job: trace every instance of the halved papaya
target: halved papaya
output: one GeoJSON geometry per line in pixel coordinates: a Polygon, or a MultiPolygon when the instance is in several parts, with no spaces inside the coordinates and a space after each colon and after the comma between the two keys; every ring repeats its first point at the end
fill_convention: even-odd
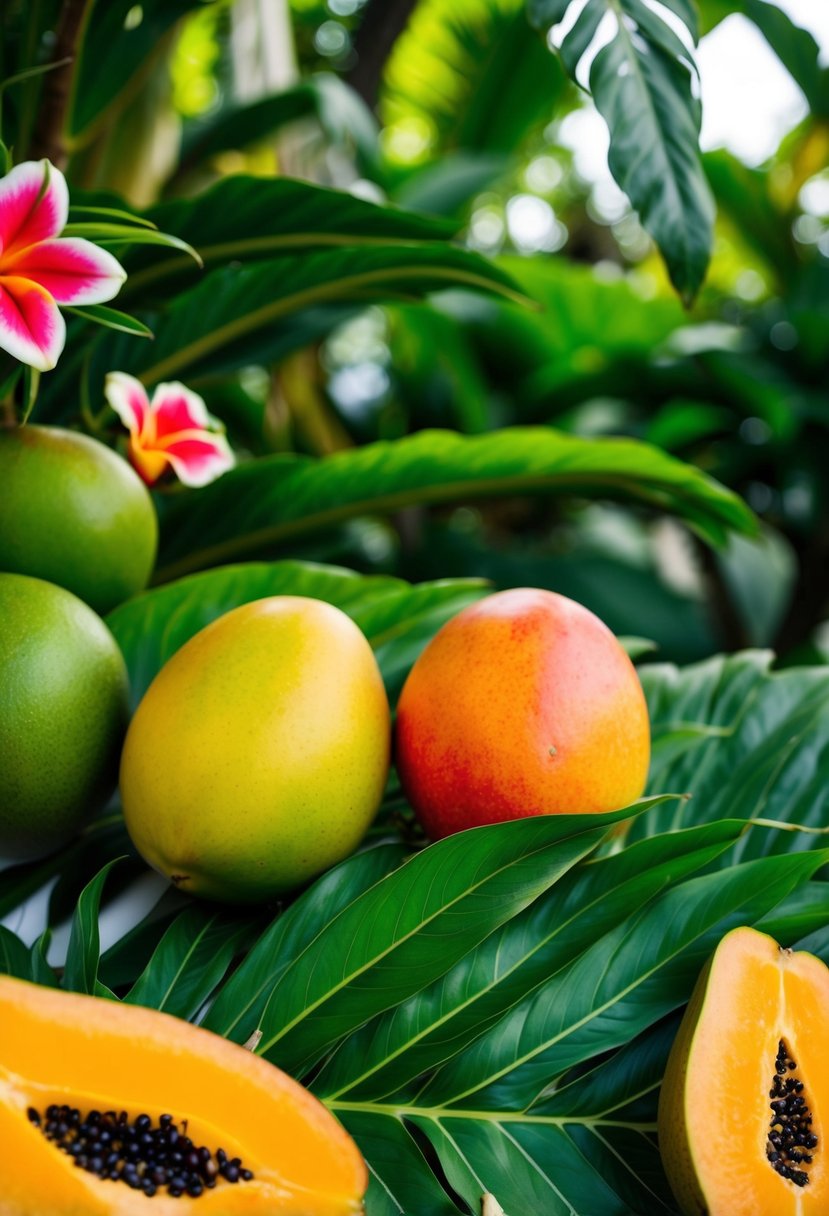
{"type": "Polygon", "coordinates": [[[46,988],[0,976],[0,1216],[160,1216],[262,1214],[277,1216],[353,1216],[361,1211],[368,1173],[356,1145],[325,1107],[296,1082],[268,1062],[206,1030],[152,1010],[46,988]]]}
{"type": "Polygon", "coordinates": [[[829,1162],[826,1139],[829,1116],[829,968],[813,955],[781,948],[771,937],[744,926],[726,934],[698,981],[670,1055],[660,1095],[658,1123],[660,1149],[665,1171],[685,1216],[825,1216],[829,1211],[829,1162]]]}

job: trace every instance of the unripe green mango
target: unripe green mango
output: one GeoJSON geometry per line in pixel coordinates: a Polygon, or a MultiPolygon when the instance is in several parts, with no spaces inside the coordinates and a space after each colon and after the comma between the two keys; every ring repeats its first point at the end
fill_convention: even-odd
{"type": "Polygon", "coordinates": [[[0,571],[15,572],[43,579],[70,590],[102,615],[146,586],[154,564],[157,544],[157,521],[152,501],[144,484],[126,461],[105,445],[85,435],[60,428],[28,425],[16,428],[0,428],[0,485],[3,494],[0,515],[0,571]]]}
{"type": "Polygon", "coordinates": [[[125,663],[114,639],[100,618],[74,595],[48,582],[16,574],[0,574],[0,856],[20,861],[44,856],[68,842],[106,801],[115,788],[120,750],[128,719],[128,689],[125,663]]]}
{"type": "Polygon", "coordinates": [[[147,861],[182,889],[208,898],[232,902],[259,902],[289,891],[346,857],[360,842],[381,801],[389,769],[390,717],[384,686],[370,646],[356,625],[340,610],[324,602],[300,597],[277,596],[243,605],[213,622],[190,640],[165,665],[146,692],[131,723],[123,751],[120,782],[125,819],[134,844],[147,861]]]}

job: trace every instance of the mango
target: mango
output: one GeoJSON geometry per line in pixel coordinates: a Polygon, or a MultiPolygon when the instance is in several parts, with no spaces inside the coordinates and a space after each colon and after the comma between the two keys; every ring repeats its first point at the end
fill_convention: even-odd
{"type": "Polygon", "coordinates": [[[128,685],[125,665],[117,644],[103,622],[86,604],[64,589],[44,581],[17,574],[0,574],[0,856],[19,861],[36,859],[61,847],[102,807],[115,788],[120,751],[128,720],[128,685]]]}
{"type": "Polygon", "coordinates": [[[642,795],[648,771],[650,744],[648,711],[636,671],[617,639],[598,617],[581,605],[550,591],[529,588],[504,591],[468,607],[442,626],[415,663],[400,695],[396,727],[396,764],[402,785],[427,833],[436,839],[465,828],[538,814],[603,812],[625,807],[642,795]]]}
{"type": "Polygon", "coordinates": [[[29,425],[11,429],[0,428],[0,481],[4,505],[0,515],[0,571],[15,572],[46,580],[68,589],[102,615],[146,586],[155,561],[158,523],[149,493],[133,469],[112,449],[85,435],[60,428],[29,425]]]}
{"type": "Polygon", "coordinates": [[[191,639],[164,665],[141,701],[126,737],[120,780],[125,822],[137,849],[148,862],[183,890],[211,899],[233,902],[259,902],[293,889],[347,856],[360,842],[379,806],[388,774],[390,746],[389,708],[380,673],[368,642],[350,618],[329,603],[302,597],[279,596],[248,603],[220,617],[191,639]]]}

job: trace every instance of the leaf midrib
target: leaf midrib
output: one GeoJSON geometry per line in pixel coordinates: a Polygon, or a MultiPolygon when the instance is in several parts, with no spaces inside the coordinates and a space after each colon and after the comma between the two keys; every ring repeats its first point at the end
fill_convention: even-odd
{"type": "MultiPolygon", "coordinates": [[[[346,988],[357,978],[377,965],[440,916],[444,915],[460,902],[502,874],[549,850],[551,846],[548,841],[535,848],[524,852],[496,869],[487,871],[480,880],[467,886],[452,899],[440,905],[432,914],[421,919],[408,932],[390,942],[386,948],[378,952],[342,978],[338,983],[329,988],[317,999],[305,1007],[268,1040],[261,1042],[257,1048],[257,1054],[265,1054],[282,1038],[317,1009],[346,988]]],[[[586,826],[583,831],[556,841],[552,848],[557,849],[569,840],[576,840],[583,836],[600,835],[600,829],[586,826]]],[[[296,957],[295,966],[313,943],[296,957]]],[[[356,905],[349,904],[343,913],[356,905]]],[[[336,923],[337,917],[327,927],[336,923]]],[[[263,1012],[263,1021],[267,1011],[263,1012]]]]}
{"type": "MultiPolygon", "coordinates": [[[[696,521],[718,530],[726,525],[716,513],[683,486],[657,479],[648,487],[639,482],[634,485],[632,477],[594,471],[570,473],[515,474],[508,477],[482,477],[457,481],[446,481],[427,487],[412,486],[404,490],[342,504],[309,515],[260,528],[201,549],[159,568],[154,576],[153,585],[170,581],[198,569],[224,563],[238,554],[287,541],[305,533],[325,528],[361,514],[369,515],[393,512],[413,502],[426,504],[454,501],[465,497],[476,498],[545,488],[562,489],[600,483],[602,487],[615,487],[639,500],[663,507],[665,493],[683,503],[690,502],[695,509],[696,521]]],[[[734,521],[731,526],[738,531],[747,531],[742,522],[734,521]]]]}
{"type": "MultiPolygon", "coordinates": [[[[612,893],[616,893],[629,884],[637,881],[637,875],[630,875],[613,887],[597,892],[591,901],[575,910],[568,919],[556,926],[554,930],[538,941],[518,959],[510,969],[493,976],[490,982],[476,990],[468,999],[446,1011],[444,1015],[432,1021],[394,1051],[389,1053],[378,1063],[328,1096],[333,1099],[354,1089],[381,1069],[409,1050],[422,1039],[445,1024],[467,1008],[483,998],[506,981],[541,950],[545,948],[570,926],[607,898],[612,893]]],[[[517,1004],[529,997],[553,977],[569,965],[569,960],[516,999],[499,1016],[503,1017],[517,1004]]],[[[656,898],[670,881],[667,877],[651,898],[656,898]]],[[[711,846],[703,846],[698,851],[707,852],[711,846]]],[[[660,798],[654,801],[655,806],[664,799],[660,798]]]]}

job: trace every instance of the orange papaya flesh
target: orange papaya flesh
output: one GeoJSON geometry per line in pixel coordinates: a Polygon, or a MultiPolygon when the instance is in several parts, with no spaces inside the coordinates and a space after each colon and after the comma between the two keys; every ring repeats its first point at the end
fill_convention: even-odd
{"type": "Polygon", "coordinates": [[[156,1011],[46,988],[0,976],[0,1216],[174,1216],[234,1216],[247,1213],[280,1216],[354,1216],[362,1212],[368,1172],[355,1144],[333,1116],[304,1088],[270,1063],[210,1032],[156,1011]],[[240,1160],[254,1177],[233,1184],[221,1176],[198,1196],[172,1196],[164,1186],[151,1195],[75,1166],[73,1158],[44,1135],[43,1117],[52,1104],[90,1112],[126,1111],[130,1123],[144,1113],[156,1128],[168,1113],[195,1144],[240,1160]],[[41,1113],[41,1127],[33,1120],[32,1109],[41,1113]]]}
{"type": "Polygon", "coordinates": [[[825,1216],[829,1209],[829,969],[815,956],[781,948],[771,937],[744,926],[725,935],[698,982],[670,1054],[660,1095],[658,1123],[660,1153],[669,1180],[682,1212],[689,1216],[825,1216]]]}

